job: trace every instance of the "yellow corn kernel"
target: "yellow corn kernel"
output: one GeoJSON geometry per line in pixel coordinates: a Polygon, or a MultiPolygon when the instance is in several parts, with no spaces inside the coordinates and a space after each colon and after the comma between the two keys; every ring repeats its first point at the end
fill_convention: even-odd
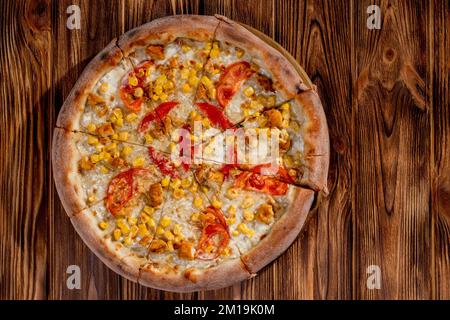
{"type": "Polygon", "coordinates": [[[127,131],[123,131],[118,134],[119,135],[119,139],[122,141],[127,141],[129,137],[129,133],[127,131]]]}
{"type": "Polygon", "coordinates": [[[120,108],[115,108],[113,111],[113,113],[116,117],[117,119],[122,118],[123,118],[123,116],[122,109],[120,108]]]}
{"type": "Polygon", "coordinates": [[[191,220],[195,222],[200,220],[199,219],[200,214],[198,213],[193,213],[191,216],[191,220]]]}
{"type": "Polygon", "coordinates": [[[175,199],[181,199],[185,194],[184,190],[180,188],[177,188],[173,190],[173,195],[175,199]]]}
{"type": "Polygon", "coordinates": [[[138,225],[138,234],[140,237],[144,237],[148,235],[149,233],[149,232],[145,224],[143,223],[142,223],[138,225]]]}
{"type": "Polygon", "coordinates": [[[92,154],[90,157],[90,161],[95,164],[96,163],[100,161],[101,160],[98,154],[92,154]]]}
{"type": "Polygon", "coordinates": [[[234,199],[238,197],[239,195],[239,190],[236,188],[230,187],[232,188],[229,188],[226,192],[226,196],[231,199],[234,199]]]}
{"type": "Polygon", "coordinates": [[[132,147],[127,145],[128,146],[124,146],[122,150],[122,154],[123,156],[127,156],[131,154],[133,152],[133,148],[132,147]]]}
{"type": "Polygon", "coordinates": [[[98,226],[100,226],[98,227],[102,230],[104,230],[108,228],[108,223],[105,221],[101,221],[98,226]]]}
{"type": "Polygon", "coordinates": [[[170,177],[167,176],[165,177],[161,180],[161,183],[162,187],[166,187],[169,186],[170,182],[170,177]]]}
{"type": "Polygon", "coordinates": [[[163,85],[164,89],[169,90],[173,89],[175,86],[174,82],[170,80],[169,80],[163,85]]]}
{"type": "Polygon", "coordinates": [[[163,85],[167,80],[167,76],[164,74],[160,75],[156,80],[156,84],[159,85],[163,85]]]}
{"type": "Polygon", "coordinates": [[[118,241],[120,238],[122,234],[120,229],[115,229],[113,232],[113,237],[115,241],[118,241]]]}
{"type": "Polygon", "coordinates": [[[156,102],[157,101],[159,100],[159,96],[155,94],[155,95],[152,96],[152,100],[156,102]]]}
{"type": "Polygon", "coordinates": [[[203,204],[203,199],[201,197],[197,196],[194,199],[193,203],[196,208],[201,208],[203,204]]]}
{"type": "Polygon", "coordinates": [[[168,95],[166,93],[162,93],[160,96],[161,101],[163,101],[163,102],[168,100],[168,95]]]}
{"type": "Polygon", "coordinates": [[[121,231],[123,235],[125,235],[129,234],[130,230],[129,226],[128,225],[125,221],[124,219],[118,219],[116,225],[117,223],[117,225],[121,231]]]}
{"type": "Polygon", "coordinates": [[[187,45],[182,45],[182,50],[185,54],[186,53],[191,50],[191,47],[187,45]]]}
{"type": "Polygon", "coordinates": [[[167,216],[164,216],[161,218],[160,225],[164,228],[168,227],[171,223],[172,222],[171,218],[167,216]]]}
{"type": "Polygon", "coordinates": [[[214,49],[211,50],[210,55],[212,58],[218,58],[219,56],[219,52],[220,54],[219,50],[214,48],[214,49]]]}
{"type": "Polygon", "coordinates": [[[236,214],[236,207],[234,205],[230,205],[230,206],[227,211],[229,216],[232,217],[234,217],[236,214]]]}
{"type": "Polygon", "coordinates": [[[212,46],[212,43],[211,42],[207,42],[205,45],[204,49],[207,50],[211,50],[212,46]]]}
{"type": "Polygon", "coordinates": [[[290,108],[290,105],[287,101],[286,103],[284,103],[279,107],[283,110],[287,110],[287,112],[290,108]]]}
{"type": "Polygon", "coordinates": [[[173,246],[173,242],[172,241],[168,241],[167,244],[167,251],[172,252],[175,250],[173,246]]]}
{"type": "Polygon", "coordinates": [[[146,205],[143,210],[146,214],[151,215],[153,215],[155,211],[156,210],[152,207],[146,205]]]}
{"type": "Polygon", "coordinates": [[[138,84],[138,80],[136,76],[133,75],[129,77],[128,82],[130,86],[137,86],[138,84]]]}
{"type": "Polygon", "coordinates": [[[228,225],[232,225],[236,223],[236,218],[229,218],[226,220],[228,225]]]}
{"type": "Polygon", "coordinates": [[[253,230],[243,223],[240,223],[238,226],[238,230],[247,236],[251,238],[254,234],[255,233],[254,230],[253,230]]]}
{"type": "Polygon", "coordinates": [[[94,195],[90,195],[88,198],[88,202],[91,203],[95,203],[93,202],[97,201],[97,197],[94,195]]]}
{"type": "Polygon", "coordinates": [[[104,94],[106,93],[109,87],[109,84],[106,82],[105,82],[101,84],[98,89],[99,93],[104,94]]]}
{"type": "Polygon", "coordinates": [[[185,93],[189,93],[191,90],[191,86],[187,83],[185,83],[182,87],[182,91],[185,93]]]}
{"type": "Polygon", "coordinates": [[[181,70],[180,73],[181,79],[188,79],[189,77],[189,70],[186,68],[185,68],[181,70]]]}
{"type": "Polygon", "coordinates": [[[175,224],[173,229],[173,233],[178,236],[182,235],[182,229],[180,225],[179,224],[175,224]]]}
{"type": "Polygon", "coordinates": [[[117,133],[115,133],[111,135],[111,139],[118,139],[119,137],[117,133]]]}
{"type": "Polygon", "coordinates": [[[202,191],[205,193],[207,193],[209,191],[208,187],[204,186],[201,186],[202,191]]]}
{"type": "Polygon", "coordinates": [[[212,206],[218,209],[220,209],[222,206],[222,202],[217,199],[218,198],[214,196],[211,202],[212,206]]]}
{"type": "Polygon", "coordinates": [[[221,254],[223,256],[229,256],[231,252],[230,248],[228,247],[224,249],[221,254]]]}
{"type": "Polygon", "coordinates": [[[211,125],[211,123],[209,119],[207,118],[203,118],[202,121],[202,125],[205,127],[210,127],[211,125]]]}
{"type": "Polygon", "coordinates": [[[253,221],[255,217],[253,212],[252,212],[248,210],[244,210],[244,211],[243,215],[245,220],[249,221],[253,221]]]}
{"type": "Polygon", "coordinates": [[[193,183],[189,189],[190,192],[194,194],[198,191],[198,185],[195,183],[193,183]]]}
{"type": "Polygon", "coordinates": [[[175,237],[173,233],[169,230],[167,230],[166,232],[165,230],[164,236],[167,240],[171,241],[174,240],[175,237]]]}
{"type": "Polygon", "coordinates": [[[138,87],[134,90],[134,93],[133,93],[135,97],[139,98],[143,96],[143,92],[144,93],[142,88],[138,87]]]}
{"type": "Polygon", "coordinates": [[[169,150],[172,152],[176,150],[177,146],[174,142],[170,142],[168,148],[169,146],[169,150]]]}
{"type": "Polygon", "coordinates": [[[85,170],[89,170],[93,169],[94,165],[93,164],[87,157],[83,157],[80,161],[80,167],[85,170]]]}
{"type": "Polygon", "coordinates": [[[205,85],[208,88],[212,87],[213,84],[212,83],[210,79],[206,76],[202,76],[201,81],[201,83],[205,85]]]}
{"type": "Polygon", "coordinates": [[[244,55],[245,51],[244,50],[240,48],[236,48],[236,55],[239,59],[240,58],[244,55]]]}
{"type": "Polygon", "coordinates": [[[109,173],[109,169],[104,166],[101,166],[100,169],[99,169],[102,174],[106,174],[109,173]]]}
{"type": "Polygon", "coordinates": [[[199,78],[196,76],[190,76],[188,82],[189,80],[189,85],[193,86],[197,86],[199,81],[199,78]]]}
{"type": "Polygon", "coordinates": [[[128,236],[124,238],[123,242],[125,246],[129,246],[133,245],[133,242],[131,236],[128,236]]]}
{"type": "Polygon", "coordinates": [[[176,178],[172,180],[170,184],[170,187],[173,189],[179,188],[181,184],[181,180],[177,178],[176,178]]]}
{"type": "Polygon", "coordinates": [[[127,221],[130,225],[134,225],[136,224],[138,219],[135,217],[128,217],[127,221]]]}
{"type": "Polygon", "coordinates": [[[250,208],[254,203],[254,201],[252,197],[248,196],[246,197],[245,197],[241,204],[241,208],[246,209],[250,208]]]}
{"type": "Polygon", "coordinates": [[[132,225],[130,229],[130,235],[132,238],[136,237],[137,234],[139,229],[137,226],[138,225],[132,225]]]}
{"type": "Polygon", "coordinates": [[[106,146],[105,145],[105,150],[107,151],[111,151],[116,149],[117,148],[117,144],[113,142],[114,143],[111,143],[106,146]]]}
{"type": "Polygon", "coordinates": [[[155,219],[149,218],[146,224],[147,224],[148,227],[152,229],[156,227],[156,224],[154,220],[155,219]]]}
{"type": "Polygon", "coordinates": [[[100,158],[104,160],[108,160],[107,161],[111,159],[111,155],[108,152],[102,151],[99,154],[100,158]]]}
{"type": "Polygon", "coordinates": [[[232,233],[232,235],[236,237],[237,236],[239,235],[239,231],[238,230],[234,230],[232,233]]]}
{"type": "Polygon", "coordinates": [[[88,144],[93,145],[95,145],[99,143],[99,141],[97,137],[92,136],[88,136],[87,140],[88,144]]]}
{"type": "Polygon", "coordinates": [[[148,133],[144,135],[145,139],[145,140],[147,144],[152,144],[153,140],[153,137],[148,133]]]}
{"type": "Polygon", "coordinates": [[[149,221],[150,217],[150,216],[144,213],[141,213],[140,217],[140,221],[143,223],[147,223],[149,221]]]}
{"type": "Polygon", "coordinates": [[[126,116],[126,120],[131,123],[135,121],[137,118],[138,117],[136,113],[131,113],[126,116]]]}
{"type": "Polygon", "coordinates": [[[140,167],[144,165],[145,161],[146,160],[142,157],[136,157],[133,162],[133,166],[138,167],[140,167]]]}
{"type": "Polygon", "coordinates": [[[209,91],[209,96],[211,99],[215,99],[216,97],[216,88],[212,87],[210,89],[209,87],[208,93],[209,91]]]}
{"type": "Polygon", "coordinates": [[[88,132],[92,133],[95,132],[96,128],[95,124],[91,123],[90,122],[87,126],[87,128],[88,132]]]}
{"type": "Polygon", "coordinates": [[[189,188],[191,186],[192,182],[192,178],[189,177],[184,179],[181,182],[181,187],[184,188],[189,188]]]}
{"type": "Polygon", "coordinates": [[[254,91],[253,87],[247,87],[244,91],[245,96],[249,97],[253,95],[255,91],[254,91]]]}

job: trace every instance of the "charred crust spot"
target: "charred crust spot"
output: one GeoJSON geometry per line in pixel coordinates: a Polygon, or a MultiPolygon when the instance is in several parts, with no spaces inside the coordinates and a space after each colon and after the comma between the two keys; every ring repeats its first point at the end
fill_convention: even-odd
{"type": "Polygon", "coordinates": [[[128,37],[132,37],[138,33],[138,30],[136,29],[132,29],[134,30],[131,30],[124,34],[126,35],[123,36],[128,37]]]}

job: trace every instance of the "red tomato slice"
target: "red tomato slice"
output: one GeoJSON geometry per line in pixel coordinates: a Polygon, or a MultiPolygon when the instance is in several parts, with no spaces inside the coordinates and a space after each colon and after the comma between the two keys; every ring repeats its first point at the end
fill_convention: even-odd
{"type": "Polygon", "coordinates": [[[134,180],[134,175],[146,173],[149,172],[145,169],[137,168],[131,168],[116,175],[110,182],[107,189],[106,200],[106,206],[109,212],[114,216],[118,214],[131,199],[133,196],[135,191],[134,180]]]}
{"type": "Polygon", "coordinates": [[[279,180],[276,178],[268,176],[263,176],[259,174],[251,172],[242,172],[236,176],[236,178],[234,186],[237,188],[254,191],[265,193],[273,195],[285,195],[288,189],[288,184],[279,180]]]}
{"type": "Polygon", "coordinates": [[[169,101],[171,102],[166,102],[162,103],[155,108],[156,109],[146,114],[139,125],[138,130],[140,133],[147,131],[150,124],[152,122],[156,120],[161,121],[173,108],[179,104],[180,103],[173,101],[169,101]]]}
{"type": "Polygon", "coordinates": [[[178,178],[179,176],[175,166],[165,155],[160,152],[156,151],[153,147],[149,147],[148,149],[151,160],[154,162],[163,173],[169,175],[173,178],[178,178]]]}
{"type": "Polygon", "coordinates": [[[209,222],[203,227],[202,234],[199,241],[196,253],[196,257],[204,260],[208,260],[217,258],[229,244],[230,238],[228,226],[221,210],[215,208],[210,206],[205,210],[209,213],[211,213],[215,216],[216,220],[215,222],[209,222]],[[214,252],[210,253],[205,253],[206,248],[211,245],[215,246],[214,252]],[[219,238],[216,242],[214,240],[215,236],[219,238]]]}
{"type": "Polygon", "coordinates": [[[133,94],[135,89],[139,87],[143,89],[146,71],[145,73],[146,68],[154,62],[150,61],[144,61],[136,67],[123,78],[121,87],[120,88],[120,97],[124,103],[127,108],[133,111],[140,111],[140,108],[144,98],[135,98],[133,94]],[[139,83],[135,86],[130,86],[128,80],[131,75],[135,75],[139,83]]]}
{"type": "Polygon", "coordinates": [[[202,103],[196,103],[196,104],[202,112],[206,115],[213,125],[220,127],[223,130],[233,127],[233,125],[225,115],[222,110],[221,110],[217,107],[211,104],[204,102],[200,102],[202,103]]]}
{"type": "Polygon", "coordinates": [[[245,61],[241,61],[232,64],[227,67],[222,74],[216,87],[217,95],[217,100],[222,108],[225,108],[239,89],[243,81],[244,81],[253,75],[254,72],[251,68],[249,63],[245,61]]]}
{"type": "Polygon", "coordinates": [[[260,174],[262,174],[264,169],[274,169],[273,172],[273,176],[278,178],[281,180],[291,184],[294,184],[295,181],[293,179],[285,168],[281,166],[275,165],[274,165],[270,163],[266,164],[262,164],[254,166],[251,170],[253,172],[260,174]]]}

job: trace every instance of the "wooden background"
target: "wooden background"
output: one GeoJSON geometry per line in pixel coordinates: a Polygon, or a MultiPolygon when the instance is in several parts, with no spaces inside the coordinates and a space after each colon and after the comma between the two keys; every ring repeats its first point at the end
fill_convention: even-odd
{"type": "Polygon", "coordinates": [[[256,1],[220,0],[21,1],[2,0],[0,6],[1,17],[0,60],[1,143],[0,166],[0,298],[33,299],[223,299],[343,299],[450,298],[450,0],[394,1],[364,0],[317,1],[279,0],[256,1]],[[222,14],[257,28],[276,40],[300,62],[317,86],[324,105],[330,130],[331,144],[330,195],[323,199],[299,238],[282,257],[261,272],[256,278],[223,290],[188,294],[175,294],[145,288],[125,280],[109,270],[86,247],[75,232],[62,208],[54,187],[50,160],[52,131],[61,105],[88,61],[113,38],[132,28],[155,18],[176,13],[222,14]],[[80,265],[82,274],[82,290],[67,290],[66,285],[66,268],[71,264],[80,265]],[[366,26],[367,8],[370,4],[379,4],[382,10],[382,30],[369,30],[366,26]],[[67,7],[72,4],[80,5],[82,19],[81,30],[66,29],[67,7]],[[367,267],[378,264],[381,271],[381,290],[367,290],[367,267]]]}

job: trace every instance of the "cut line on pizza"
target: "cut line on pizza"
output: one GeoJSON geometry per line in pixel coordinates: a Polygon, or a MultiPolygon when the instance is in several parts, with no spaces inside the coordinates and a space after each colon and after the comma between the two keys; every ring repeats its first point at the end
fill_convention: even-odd
{"type": "Polygon", "coordinates": [[[60,111],[54,132],[52,156],[54,179],[60,199],[75,229],[89,248],[111,269],[126,278],[146,286],[169,291],[184,292],[222,288],[252,277],[286,250],[299,234],[317,192],[326,191],[329,157],[329,140],[326,120],[320,100],[315,90],[306,86],[290,62],[278,51],[244,27],[222,16],[181,15],[158,19],[129,31],[113,41],[91,61],[79,78],[60,111]]]}

